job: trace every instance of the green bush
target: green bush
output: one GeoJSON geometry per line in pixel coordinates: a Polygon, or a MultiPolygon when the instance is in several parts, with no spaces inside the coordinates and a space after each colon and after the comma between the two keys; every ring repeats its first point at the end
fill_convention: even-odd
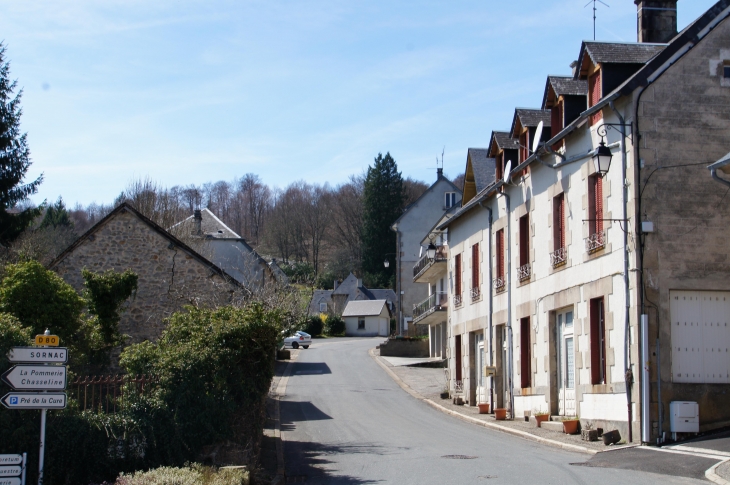
{"type": "Polygon", "coordinates": [[[313,336],[317,336],[322,335],[324,325],[322,319],[319,315],[312,315],[306,320],[304,328],[304,332],[305,332],[313,336]]]}
{"type": "Polygon", "coordinates": [[[329,336],[343,336],[345,332],[345,323],[341,316],[335,315],[329,315],[326,321],[326,334],[329,336]]]}
{"type": "Polygon", "coordinates": [[[138,472],[131,475],[123,475],[118,478],[114,485],[247,485],[249,481],[249,472],[242,470],[228,469],[216,470],[196,464],[189,467],[181,468],[163,467],[145,472],[138,472]]]}

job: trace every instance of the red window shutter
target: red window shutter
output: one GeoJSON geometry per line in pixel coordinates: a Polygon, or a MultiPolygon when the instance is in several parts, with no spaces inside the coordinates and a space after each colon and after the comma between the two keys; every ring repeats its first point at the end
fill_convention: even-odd
{"type": "Polygon", "coordinates": [[[530,317],[525,317],[520,320],[520,352],[521,388],[527,388],[531,387],[531,359],[530,326],[530,317]]]}
{"type": "Polygon", "coordinates": [[[594,176],[595,184],[595,216],[596,222],[595,226],[596,230],[596,233],[603,231],[603,207],[602,184],[602,178],[596,175],[594,176]]]}
{"type": "MultiPolygon", "coordinates": [[[[601,89],[601,71],[596,72],[596,73],[589,77],[589,107],[596,105],[600,100],[602,96],[601,89]]],[[[602,112],[600,111],[590,116],[591,125],[602,119],[602,112]]]]}
{"type": "Polygon", "coordinates": [[[496,234],[497,238],[496,242],[497,248],[496,254],[497,262],[496,260],[497,272],[497,278],[504,278],[504,230],[500,229],[496,234]]]}
{"type": "Polygon", "coordinates": [[[554,230],[553,239],[554,245],[553,250],[557,250],[565,247],[565,212],[564,194],[560,194],[554,198],[554,230]]]}
{"type": "Polygon", "coordinates": [[[590,300],[589,316],[590,320],[590,351],[591,373],[591,380],[594,385],[606,383],[605,331],[603,297],[590,300]]]}
{"type": "Polygon", "coordinates": [[[520,156],[519,163],[523,162],[529,157],[527,145],[528,144],[527,139],[527,132],[526,132],[520,135],[520,156]]]}
{"type": "Polygon", "coordinates": [[[479,244],[477,243],[472,246],[472,288],[479,288],[479,244]]]}
{"type": "Polygon", "coordinates": [[[520,267],[529,263],[529,217],[530,216],[526,215],[520,218],[520,267]]]}
{"type": "Polygon", "coordinates": [[[461,265],[461,254],[457,254],[455,257],[455,295],[461,295],[461,274],[462,270],[461,265]]]}

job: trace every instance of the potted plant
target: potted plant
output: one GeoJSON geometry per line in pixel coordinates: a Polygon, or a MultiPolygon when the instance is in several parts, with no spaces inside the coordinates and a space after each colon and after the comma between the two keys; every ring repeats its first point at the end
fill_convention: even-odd
{"type": "Polygon", "coordinates": [[[539,410],[534,412],[534,416],[536,421],[537,427],[541,427],[541,423],[545,421],[549,420],[550,416],[548,412],[546,411],[539,411],[539,410]]]}
{"type": "Polygon", "coordinates": [[[579,423],[579,419],[576,415],[576,417],[564,417],[562,420],[564,432],[566,434],[576,434],[578,431],[579,423]]]}
{"type": "Polygon", "coordinates": [[[440,398],[443,399],[447,399],[451,396],[450,395],[448,388],[445,387],[441,392],[440,394],[440,398]]]}
{"type": "Polygon", "coordinates": [[[506,412],[507,412],[506,408],[495,408],[494,411],[495,419],[498,420],[505,420],[506,418],[506,412]]]}
{"type": "Polygon", "coordinates": [[[478,403],[477,405],[479,410],[479,414],[488,414],[490,409],[490,404],[488,403],[478,403]]]}

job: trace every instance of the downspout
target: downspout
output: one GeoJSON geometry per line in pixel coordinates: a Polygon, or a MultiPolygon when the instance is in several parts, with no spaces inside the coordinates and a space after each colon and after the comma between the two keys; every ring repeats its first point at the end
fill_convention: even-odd
{"type": "Polygon", "coordinates": [[[615,107],[613,101],[608,104],[618,118],[620,123],[621,145],[623,198],[622,210],[623,214],[622,218],[627,226],[623,231],[624,257],[624,275],[625,297],[625,351],[624,360],[627,401],[628,425],[628,441],[632,442],[633,433],[632,429],[633,415],[631,396],[631,387],[633,383],[633,374],[631,370],[630,348],[630,303],[628,237],[628,220],[627,216],[628,208],[628,185],[626,177],[627,163],[625,148],[626,130],[625,119],[615,107]]]}
{"type": "MultiPolygon", "coordinates": [[[[489,345],[489,362],[490,366],[494,364],[493,355],[493,313],[492,268],[491,234],[493,218],[493,213],[491,207],[485,207],[481,201],[479,201],[479,205],[483,208],[489,211],[488,225],[489,243],[487,244],[488,248],[488,285],[489,297],[489,315],[488,319],[489,345]]],[[[494,384],[494,377],[490,376],[489,398],[490,404],[490,409],[493,414],[494,406],[493,394],[494,384]]]]}
{"type": "Polygon", "coordinates": [[[507,280],[505,283],[507,290],[507,323],[508,367],[508,376],[510,403],[510,414],[511,420],[514,420],[514,396],[513,373],[513,342],[511,314],[511,247],[510,198],[506,190],[497,194],[505,197],[507,221],[507,267],[506,276],[507,280]]]}

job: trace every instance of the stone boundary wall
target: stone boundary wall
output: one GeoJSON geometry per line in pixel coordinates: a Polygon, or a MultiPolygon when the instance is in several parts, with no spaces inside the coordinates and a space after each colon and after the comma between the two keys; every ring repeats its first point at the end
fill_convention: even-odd
{"type": "Polygon", "coordinates": [[[430,356],[429,351],[429,339],[423,339],[409,340],[407,339],[390,339],[379,347],[381,356],[401,357],[427,358],[430,356]]]}

